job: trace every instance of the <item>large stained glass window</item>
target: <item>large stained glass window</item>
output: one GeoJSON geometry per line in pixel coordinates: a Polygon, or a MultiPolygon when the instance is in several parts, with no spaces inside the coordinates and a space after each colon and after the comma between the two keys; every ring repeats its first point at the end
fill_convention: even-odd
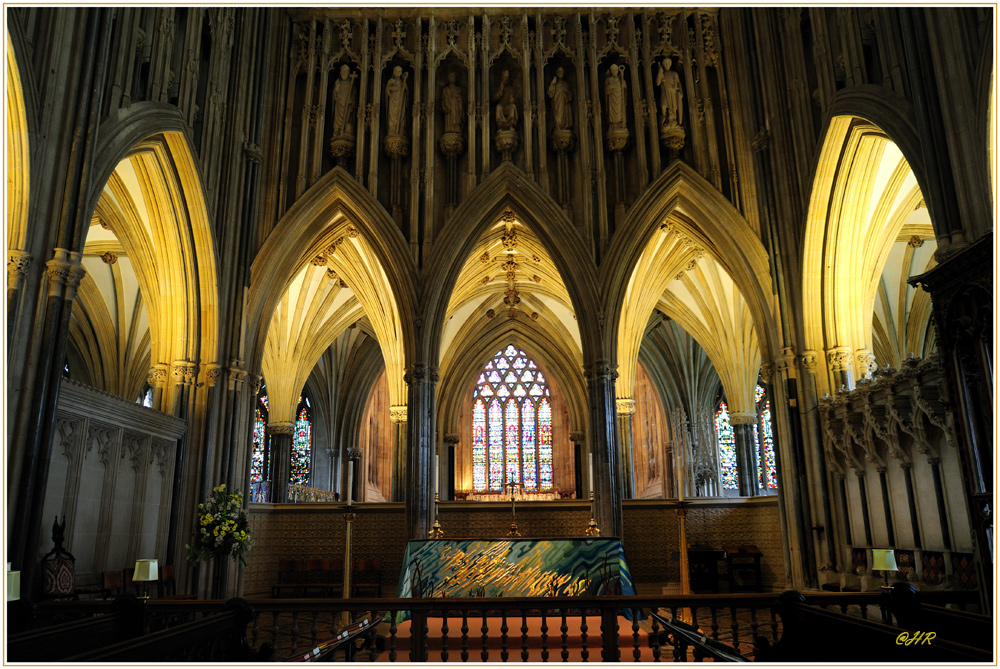
{"type": "Polygon", "coordinates": [[[295,429],[292,447],[290,474],[290,483],[295,484],[308,485],[310,472],[312,437],[311,430],[311,422],[309,418],[307,407],[301,406],[302,401],[300,398],[300,409],[295,424],[295,429]]]}
{"type": "Polygon", "coordinates": [[[486,364],[477,380],[473,396],[473,424],[472,447],[474,492],[501,492],[507,482],[515,481],[526,491],[547,491],[553,488],[552,425],[550,392],[543,374],[526,354],[512,345],[508,345],[486,364]]]}
{"type": "Polygon", "coordinates": [[[720,400],[715,415],[715,423],[718,442],[723,489],[738,490],[738,483],[736,452],[734,432],[729,420],[728,406],[724,400],[720,400]]]}
{"type": "Polygon", "coordinates": [[[268,439],[266,432],[268,410],[266,396],[261,396],[255,409],[255,420],[253,428],[253,442],[251,468],[251,483],[259,483],[267,479],[268,439]]]}

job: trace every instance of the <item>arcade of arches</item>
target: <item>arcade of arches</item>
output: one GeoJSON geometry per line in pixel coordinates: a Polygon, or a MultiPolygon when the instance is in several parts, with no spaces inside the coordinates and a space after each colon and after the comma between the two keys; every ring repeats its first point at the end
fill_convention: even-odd
{"type": "Polygon", "coordinates": [[[993,8],[390,8],[30,7],[7,9],[7,558],[21,573],[27,598],[40,594],[39,559],[50,547],[47,519],[62,518],[81,585],[144,556],[177,565],[180,590],[205,595],[214,575],[184,561],[198,503],[220,482],[246,493],[255,531],[247,567],[218,574],[229,594],[267,592],[280,558],[338,555],[343,549],[343,500],[356,500],[355,557],[383,557],[391,592],[407,538],[424,538],[437,518],[448,536],[496,537],[506,531],[512,486],[525,536],[579,536],[592,513],[603,534],[622,537],[637,582],[659,586],[678,582],[678,509],[686,507],[689,542],[761,547],[766,588],[876,587],[870,550],[895,547],[903,576],[919,588],[993,588],[992,236],[995,201],[993,8]]]}

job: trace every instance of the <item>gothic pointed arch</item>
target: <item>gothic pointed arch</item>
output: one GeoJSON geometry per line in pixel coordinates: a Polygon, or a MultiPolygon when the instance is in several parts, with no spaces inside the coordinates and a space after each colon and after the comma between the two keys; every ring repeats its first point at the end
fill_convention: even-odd
{"type": "MultiPolygon", "coordinates": [[[[201,364],[200,374],[219,357],[218,286],[215,237],[209,218],[201,178],[186,133],[170,129],[177,125],[157,122],[162,117],[152,113],[144,123],[122,126],[112,122],[102,127],[100,144],[106,148],[95,171],[104,178],[89,196],[95,206],[82,251],[84,265],[99,287],[97,291],[84,288],[84,297],[73,309],[78,325],[98,323],[101,308],[112,318],[107,322],[119,343],[135,342],[139,349],[125,347],[117,351],[102,349],[106,368],[122,370],[126,375],[111,385],[128,396],[142,373],[131,368],[137,358],[164,369],[201,364]],[[145,341],[149,352],[140,349],[145,341]]],[[[159,406],[171,407],[174,384],[167,384],[159,406]]]]}
{"type": "Polygon", "coordinates": [[[813,351],[827,363],[816,375],[819,392],[830,392],[871,374],[877,366],[892,363],[911,354],[924,355],[931,340],[928,300],[905,282],[905,277],[925,272],[934,265],[935,236],[931,216],[913,170],[902,151],[881,128],[858,116],[837,116],[830,121],[819,158],[809,202],[803,247],[802,308],[806,350],[813,351]]]}
{"type": "Polygon", "coordinates": [[[634,371],[644,330],[652,310],[668,285],[684,273],[707,263],[718,267],[731,287],[722,289],[725,299],[740,314],[744,303],[747,310],[744,339],[751,336],[755,341],[751,345],[764,360],[772,359],[777,349],[777,334],[771,311],[769,267],[766,252],[757,233],[721,194],[690,167],[676,160],[630,209],[623,226],[615,235],[602,271],[602,294],[604,309],[610,320],[608,327],[617,333],[617,358],[620,376],[616,389],[620,398],[630,398],[634,382],[634,371]]]}
{"type": "Polygon", "coordinates": [[[248,308],[248,322],[260,325],[248,333],[247,367],[254,369],[260,365],[276,309],[292,285],[303,272],[332,272],[350,288],[362,306],[379,340],[390,381],[390,392],[394,403],[405,404],[406,391],[403,376],[404,365],[411,359],[415,338],[416,272],[399,229],[379,203],[341,168],[335,168],[314,184],[286,213],[271,232],[252,263],[248,308]]]}
{"type": "Polygon", "coordinates": [[[438,360],[441,355],[441,334],[448,319],[449,303],[463,267],[489,229],[502,218],[506,210],[532,232],[551,259],[559,279],[563,283],[579,325],[583,352],[599,352],[602,347],[597,309],[597,275],[584,242],[556,202],[520,170],[509,163],[505,163],[487,178],[454,212],[449,222],[438,236],[432,255],[428,260],[424,283],[427,288],[423,304],[425,327],[436,335],[428,338],[428,360],[438,360]]]}

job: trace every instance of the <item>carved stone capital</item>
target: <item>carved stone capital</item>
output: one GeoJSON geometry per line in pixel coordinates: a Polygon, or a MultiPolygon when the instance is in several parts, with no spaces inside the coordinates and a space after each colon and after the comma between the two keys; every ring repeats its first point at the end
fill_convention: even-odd
{"type": "Polygon", "coordinates": [[[588,365],[584,365],[584,375],[586,380],[593,382],[605,380],[614,380],[618,378],[617,365],[607,360],[600,360],[588,365]]]}
{"type": "Polygon", "coordinates": [[[772,379],[773,372],[774,366],[769,363],[762,363],[760,367],[760,375],[764,383],[771,383],[772,379]]]}
{"type": "Polygon", "coordinates": [[[852,362],[851,357],[852,349],[848,346],[840,346],[826,350],[827,361],[829,369],[835,372],[849,370],[852,362]]]}
{"type": "Polygon", "coordinates": [[[184,360],[176,360],[171,365],[171,373],[175,384],[184,384],[188,385],[194,382],[197,366],[195,363],[184,360]]]}
{"type": "Polygon", "coordinates": [[[392,422],[397,423],[407,422],[407,406],[405,405],[390,406],[390,418],[392,422]]]}
{"type": "Polygon", "coordinates": [[[751,412],[730,412],[729,417],[730,424],[735,425],[743,424],[752,425],[757,422],[757,417],[755,413],[751,412]]]}
{"type": "Polygon", "coordinates": [[[361,459],[362,455],[362,449],[355,447],[351,447],[347,449],[347,459],[356,463],[361,459]]]}
{"type": "Polygon", "coordinates": [[[275,435],[286,435],[290,436],[294,434],[294,430],[295,426],[293,422],[275,422],[268,424],[267,429],[268,434],[275,435]]]}
{"type": "Polygon", "coordinates": [[[571,431],[569,434],[570,441],[576,443],[585,441],[585,432],[581,431],[571,431]]]}
{"type": "Polygon", "coordinates": [[[636,409],[636,405],[634,399],[616,399],[617,414],[622,415],[631,415],[635,413],[636,409]]]}
{"type": "Polygon", "coordinates": [[[205,382],[210,387],[216,386],[223,377],[223,369],[221,365],[217,363],[209,363],[203,366],[205,373],[205,382]]]}
{"type": "Polygon", "coordinates": [[[161,388],[165,386],[168,378],[169,366],[163,363],[160,363],[150,368],[147,374],[147,380],[150,386],[156,388],[161,388]]]}
{"type": "Polygon", "coordinates": [[[439,382],[439,374],[437,369],[428,366],[424,364],[416,364],[409,367],[404,375],[404,380],[407,384],[411,384],[427,380],[433,383],[439,382]]]}
{"type": "Polygon", "coordinates": [[[458,444],[460,440],[460,435],[457,433],[446,433],[443,438],[444,442],[450,444],[458,444]]]}
{"type": "Polygon", "coordinates": [[[50,291],[57,286],[63,285],[74,290],[78,287],[86,272],[80,265],[80,255],[56,248],[56,256],[46,263],[46,273],[50,282],[50,291]]]}
{"type": "Polygon", "coordinates": [[[244,376],[249,382],[249,389],[253,397],[255,397],[259,394],[263,381],[263,377],[259,375],[253,374],[252,375],[244,372],[244,376]]]}
{"type": "Polygon", "coordinates": [[[8,275],[12,284],[17,279],[24,277],[27,273],[33,259],[31,255],[25,251],[15,250],[8,250],[8,266],[7,264],[8,275]]]}
{"type": "Polygon", "coordinates": [[[856,371],[860,378],[869,378],[877,369],[876,359],[873,353],[865,349],[859,349],[855,354],[856,371]]]}
{"type": "Polygon", "coordinates": [[[815,373],[818,362],[818,352],[811,350],[807,350],[802,353],[799,358],[802,366],[804,370],[810,373],[815,373]]]}

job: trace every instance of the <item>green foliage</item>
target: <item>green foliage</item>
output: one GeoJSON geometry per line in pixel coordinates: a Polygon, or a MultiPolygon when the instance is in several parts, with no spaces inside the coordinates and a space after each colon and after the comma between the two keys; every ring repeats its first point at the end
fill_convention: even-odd
{"type": "Polygon", "coordinates": [[[245,554],[253,546],[246,508],[242,508],[243,500],[241,490],[229,494],[224,483],[214,489],[204,504],[198,504],[198,523],[193,544],[186,545],[188,560],[199,562],[206,561],[214,557],[230,556],[238,560],[241,567],[245,566],[245,554]]]}

